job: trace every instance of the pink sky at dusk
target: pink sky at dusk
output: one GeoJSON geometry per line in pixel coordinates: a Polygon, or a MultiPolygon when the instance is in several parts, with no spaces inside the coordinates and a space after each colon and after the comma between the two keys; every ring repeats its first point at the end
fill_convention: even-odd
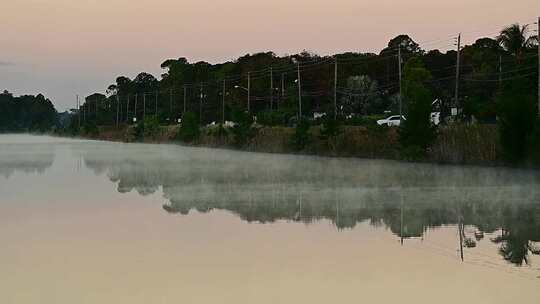
{"type": "Polygon", "coordinates": [[[166,58],[186,57],[192,62],[202,60],[214,63],[234,59],[244,54],[271,50],[279,55],[296,53],[305,49],[323,55],[347,51],[378,52],[396,35],[406,33],[418,42],[438,40],[442,41],[422,46],[427,49],[435,48],[446,49],[451,48],[451,42],[445,39],[464,31],[464,41],[469,43],[484,35],[493,36],[503,26],[517,22],[533,22],[540,13],[540,0],[522,0],[515,3],[489,0],[468,0],[446,1],[422,0],[395,1],[385,0],[372,1],[352,0],[284,0],[264,1],[230,0],[199,1],[147,0],[3,0],[0,11],[0,90],[7,89],[17,95],[25,93],[42,93],[52,100],[59,111],[73,106],[76,94],[83,96],[97,91],[102,92],[119,74],[133,78],[138,72],[147,71],[158,77],[162,71],[159,66],[166,58]]]}

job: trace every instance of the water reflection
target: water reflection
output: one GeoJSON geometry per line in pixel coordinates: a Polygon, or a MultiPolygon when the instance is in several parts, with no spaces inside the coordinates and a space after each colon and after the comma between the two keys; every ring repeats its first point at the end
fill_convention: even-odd
{"type": "Polygon", "coordinates": [[[135,190],[143,196],[161,190],[166,200],[162,207],[167,213],[186,215],[192,210],[207,212],[218,209],[232,212],[247,222],[270,223],[280,220],[309,223],[323,219],[329,220],[339,229],[351,229],[363,222],[368,222],[375,228],[388,229],[403,242],[412,238],[423,238],[427,230],[455,226],[460,257],[465,260],[464,251],[474,250],[479,242],[485,241],[485,234],[494,235],[487,240],[499,246],[499,253],[506,261],[519,266],[530,263],[532,255],[540,255],[540,176],[538,172],[497,168],[458,167],[421,164],[407,164],[388,161],[373,161],[303,157],[257,154],[166,146],[115,145],[113,149],[92,148],[80,150],[86,166],[98,174],[106,172],[110,180],[118,183],[118,192],[125,193],[135,190]]]}
{"type": "MultiPolygon", "coordinates": [[[[540,253],[540,172],[492,168],[441,166],[365,160],[338,159],[242,153],[238,152],[187,148],[172,146],[107,144],[87,142],[70,146],[74,158],[84,160],[84,165],[98,175],[106,174],[110,181],[117,183],[117,191],[125,194],[134,190],[144,196],[161,191],[166,201],[161,208],[171,214],[188,215],[192,209],[203,213],[215,210],[227,210],[247,222],[270,223],[282,220],[308,224],[320,220],[328,220],[339,229],[354,229],[359,223],[367,222],[376,229],[387,229],[403,243],[410,238],[422,239],[429,230],[451,227],[456,229],[456,242],[461,260],[467,259],[465,252],[475,250],[478,243],[487,241],[497,245],[499,253],[507,262],[520,266],[530,264],[532,256],[540,253]]],[[[0,151],[0,175],[8,178],[15,172],[43,172],[52,166],[56,152],[53,145],[20,143],[2,144],[0,151]]]]}
{"type": "Polygon", "coordinates": [[[40,145],[11,143],[9,144],[4,144],[0,142],[0,176],[8,178],[16,172],[31,173],[36,173],[41,174],[51,167],[54,161],[55,156],[55,152],[52,146],[47,144],[40,145]]]}

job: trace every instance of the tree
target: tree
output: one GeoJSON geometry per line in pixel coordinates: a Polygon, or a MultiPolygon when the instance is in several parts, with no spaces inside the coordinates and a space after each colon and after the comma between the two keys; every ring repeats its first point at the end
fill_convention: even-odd
{"type": "Polygon", "coordinates": [[[359,76],[352,76],[347,79],[347,88],[344,93],[344,97],[342,97],[341,102],[344,112],[348,114],[354,114],[358,113],[366,115],[368,107],[371,105],[377,104],[381,102],[380,92],[378,90],[378,83],[366,75],[359,76]]]}
{"type": "Polygon", "coordinates": [[[526,86],[522,80],[518,79],[506,84],[501,94],[498,99],[498,116],[499,134],[503,151],[503,156],[505,160],[511,163],[518,163],[524,160],[528,147],[528,138],[533,134],[537,110],[536,103],[536,98],[526,86]]]}
{"type": "Polygon", "coordinates": [[[501,235],[491,240],[495,243],[500,244],[499,253],[505,260],[518,266],[525,264],[530,265],[531,262],[530,255],[540,255],[540,248],[535,244],[539,239],[539,229],[536,212],[529,207],[520,206],[515,208],[505,208],[502,213],[502,230],[501,235]]]}
{"type": "MultiPolygon", "coordinates": [[[[464,111],[466,115],[473,115],[482,121],[495,121],[496,112],[495,101],[495,96],[499,88],[499,82],[497,81],[499,77],[499,58],[503,59],[509,56],[499,45],[495,39],[487,38],[480,38],[473,45],[465,47],[462,52],[462,58],[469,64],[461,71],[464,77],[472,78],[478,81],[463,83],[461,92],[467,99],[464,105],[464,111]]],[[[510,69],[507,64],[503,68],[510,69]]]]}
{"type": "Polygon", "coordinates": [[[139,73],[135,78],[134,77],[133,84],[135,87],[136,92],[140,93],[149,92],[150,92],[157,89],[158,85],[158,80],[152,75],[148,73],[144,72],[141,72],[143,73],[139,73]]]}
{"type": "Polygon", "coordinates": [[[300,119],[300,120],[297,124],[295,130],[295,132],[292,137],[292,144],[295,150],[300,151],[304,149],[309,143],[311,141],[310,126],[309,122],[305,119],[300,119]]]}
{"type": "Polygon", "coordinates": [[[0,132],[12,132],[33,131],[42,132],[49,131],[58,125],[58,114],[50,100],[46,98],[41,94],[35,96],[31,95],[26,95],[15,97],[6,90],[0,96],[0,132]]]}
{"type": "Polygon", "coordinates": [[[503,29],[500,34],[497,38],[497,42],[507,51],[515,56],[519,63],[522,59],[523,51],[532,46],[537,39],[537,37],[529,36],[529,32],[528,25],[521,26],[518,24],[514,24],[503,29]]]}
{"type": "Polygon", "coordinates": [[[410,152],[416,155],[409,155],[406,157],[420,157],[425,153],[427,148],[434,140],[436,135],[434,127],[431,122],[431,105],[432,97],[430,91],[424,84],[431,79],[431,74],[425,68],[421,60],[417,58],[411,58],[406,64],[404,68],[403,81],[403,88],[405,101],[408,105],[406,120],[402,122],[402,126],[399,132],[400,136],[400,142],[405,149],[406,153],[410,152]]]}
{"type": "Polygon", "coordinates": [[[246,112],[237,109],[233,109],[233,113],[232,118],[235,123],[232,129],[232,132],[234,136],[234,141],[236,146],[241,147],[247,144],[249,140],[254,134],[252,127],[253,121],[253,116],[246,112]]]}
{"type": "Polygon", "coordinates": [[[402,54],[407,57],[414,56],[422,55],[425,53],[420,47],[409,35],[401,34],[390,40],[387,47],[381,51],[380,55],[383,56],[396,53],[398,48],[401,48],[402,54]]]}
{"type": "Polygon", "coordinates": [[[200,129],[197,117],[196,117],[195,113],[191,112],[187,112],[183,114],[181,126],[177,135],[177,138],[185,142],[192,142],[198,138],[200,134],[200,129]]]}
{"type": "Polygon", "coordinates": [[[540,167],[540,117],[536,117],[536,122],[534,128],[534,132],[529,136],[528,141],[528,160],[534,165],[540,167]]]}
{"type": "Polygon", "coordinates": [[[190,71],[191,67],[187,59],[183,57],[176,59],[169,59],[164,61],[161,65],[161,69],[167,69],[166,73],[162,74],[162,80],[161,86],[171,88],[175,86],[186,84],[186,82],[191,81],[191,75],[190,71]]]}

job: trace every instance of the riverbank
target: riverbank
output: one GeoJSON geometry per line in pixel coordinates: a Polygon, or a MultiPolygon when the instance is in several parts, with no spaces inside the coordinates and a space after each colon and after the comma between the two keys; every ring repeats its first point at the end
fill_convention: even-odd
{"type": "MultiPolygon", "coordinates": [[[[140,138],[135,138],[133,126],[123,125],[117,128],[113,127],[99,127],[99,132],[93,136],[82,136],[87,138],[110,141],[127,142],[162,143],[179,143],[184,145],[214,148],[224,148],[255,152],[316,155],[334,157],[350,157],[361,158],[403,160],[403,154],[399,142],[398,130],[394,128],[347,126],[341,128],[341,132],[336,136],[329,138],[322,136],[320,127],[316,126],[310,128],[307,142],[303,148],[299,149],[292,144],[295,129],[288,127],[275,127],[257,126],[244,144],[239,146],[231,129],[215,127],[202,128],[198,140],[188,143],[177,140],[178,126],[161,126],[154,134],[140,138]]],[[[447,164],[459,164],[493,166],[503,164],[501,157],[501,150],[496,126],[490,125],[454,125],[439,128],[437,139],[429,149],[426,155],[417,161],[447,164]]]]}

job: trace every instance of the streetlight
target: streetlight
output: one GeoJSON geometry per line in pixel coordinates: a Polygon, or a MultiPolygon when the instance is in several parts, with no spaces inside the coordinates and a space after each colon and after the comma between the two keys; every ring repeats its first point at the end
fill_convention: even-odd
{"type": "MultiPolygon", "coordinates": [[[[237,89],[241,89],[247,92],[247,111],[249,114],[250,110],[250,85],[249,78],[248,79],[248,88],[239,85],[235,85],[234,88],[237,89]]],[[[249,73],[248,76],[249,77],[249,73]]]]}
{"type": "Polygon", "coordinates": [[[246,91],[246,92],[249,91],[248,89],[242,86],[236,85],[233,87],[236,89],[242,89],[246,91]]]}

